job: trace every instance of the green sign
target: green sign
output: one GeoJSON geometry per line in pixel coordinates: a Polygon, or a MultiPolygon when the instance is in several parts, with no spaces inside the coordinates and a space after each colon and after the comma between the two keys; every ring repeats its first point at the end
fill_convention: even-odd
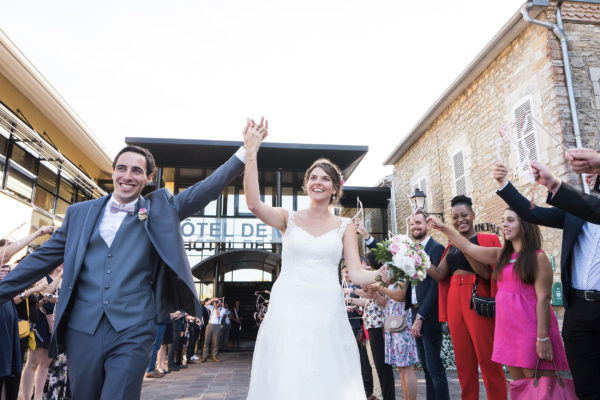
{"type": "Polygon", "coordinates": [[[554,282],[552,286],[552,295],[551,304],[554,306],[563,306],[563,298],[562,287],[561,282],[554,282]]]}
{"type": "Polygon", "coordinates": [[[550,259],[552,270],[554,273],[556,270],[556,268],[555,257],[556,256],[552,255],[551,254],[550,259]]]}

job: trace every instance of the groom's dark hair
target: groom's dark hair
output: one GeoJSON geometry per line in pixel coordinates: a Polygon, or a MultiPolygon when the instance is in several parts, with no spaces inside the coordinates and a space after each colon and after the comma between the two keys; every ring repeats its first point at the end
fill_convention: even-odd
{"type": "Polygon", "coordinates": [[[126,152],[133,152],[141,155],[145,157],[146,161],[146,175],[148,176],[154,172],[155,165],[155,161],[153,156],[148,149],[138,146],[132,145],[128,145],[119,151],[119,152],[114,159],[112,165],[113,171],[116,166],[117,160],[119,159],[120,155],[126,152]]]}

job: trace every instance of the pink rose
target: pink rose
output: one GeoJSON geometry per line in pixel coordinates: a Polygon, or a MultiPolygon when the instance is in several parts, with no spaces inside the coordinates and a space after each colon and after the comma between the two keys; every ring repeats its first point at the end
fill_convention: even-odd
{"type": "Polygon", "coordinates": [[[422,262],[422,258],[417,254],[412,258],[414,258],[415,264],[416,266],[420,266],[422,262]]]}
{"type": "Polygon", "coordinates": [[[388,249],[394,256],[399,250],[400,252],[400,247],[397,243],[393,243],[389,245],[388,249]]]}
{"type": "Polygon", "coordinates": [[[413,276],[413,279],[418,279],[418,275],[416,272],[413,276]]]}

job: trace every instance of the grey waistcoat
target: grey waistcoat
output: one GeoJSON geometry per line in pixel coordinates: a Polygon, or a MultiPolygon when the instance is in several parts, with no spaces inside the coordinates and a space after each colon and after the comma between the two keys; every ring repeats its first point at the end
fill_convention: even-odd
{"type": "Polygon", "coordinates": [[[145,230],[142,223],[136,215],[127,215],[118,230],[110,249],[98,231],[103,213],[102,211],[93,230],[75,288],[74,298],[68,321],[69,328],[90,334],[94,333],[104,313],[115,330],[120,331],[155,317],[155,307],[153,293],[153,285],[156,272],[158,258],[145,230]]]}

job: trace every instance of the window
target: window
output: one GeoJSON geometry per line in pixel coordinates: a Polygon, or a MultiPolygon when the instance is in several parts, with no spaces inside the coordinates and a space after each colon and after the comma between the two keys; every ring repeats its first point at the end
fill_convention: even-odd
{"type": "Polygon", "coordinates": [[[527,116],[533,114],[531,98],[526,98],[519,103],[514,107],[513,112],[515,131],[514,137],[515,137],[519,147],[519,174],[526,173],[529,171],[529,166],[528,159],[538,161],[539,159],[539,148],[535,126],[533,120],[527,116]]]}
{"type": "Polygon", "coordinates": [[[16,196],[28,202],[31,202],[33,191],[34,183],[32,179],[23,174],[19,173],[17,169],[12,167],[9,169],[7,182],[6,189],[16,196]]]}
{"type": "Polygon", "coordinates": [[[466,172],[465,165],[464,154],[463,150],[460,150],[452,156],[452,161],[454,177],[454,195],[467,195],[466,178],[466,172]]]}

